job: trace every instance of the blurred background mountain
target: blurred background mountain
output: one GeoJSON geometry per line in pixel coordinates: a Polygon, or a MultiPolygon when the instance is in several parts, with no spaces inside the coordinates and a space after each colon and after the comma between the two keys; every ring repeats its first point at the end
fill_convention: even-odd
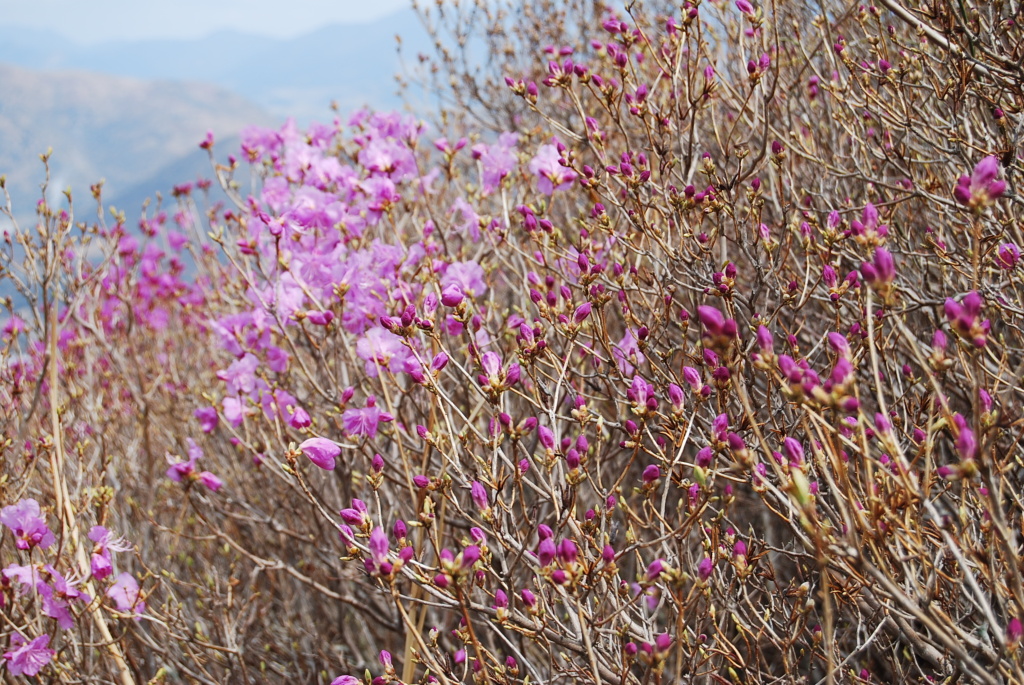
{"type": "Polygon", "coordinates": [[[0,175],[6,175],[18,217],[31,217],[44,172],[38,156],[52,146],[51,175],[54,193],[70,185],[79,201],[87,200],[89,185],[105,179],[105,202],[136,216],[142,201],[159,191],[165,194],[175,185],[211,175],[206,153],[197,147],[209,129],[215,133],[220,157],[237,151],[237,133],[248,124],[274,126],[293,116],[302,127],[313,121],[331,121],[333,101],[344,115],[364,105],[389,109],[401,106],[394,77],[401,69],[395,36],[401,34],[403,59],[413,59],[430,45],[414,11],[405,10],[368,23],[327,25],[297,37],[275,38],[225,29],[200,38],[110,39],[84,44],[52,30],[0,26],[0,175]]]}

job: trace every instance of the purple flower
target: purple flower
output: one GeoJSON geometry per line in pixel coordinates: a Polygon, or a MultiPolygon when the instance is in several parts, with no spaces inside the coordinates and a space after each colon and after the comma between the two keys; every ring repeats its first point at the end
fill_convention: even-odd
{"type": "Polygon", "coordinates": [[[343,675],[338,677],[331,681],[330,685],[361,685],[362,681],[355,677],[350,675],[343,675]]]}
{"type": "Polygon", "coordinates": [[[1000,245],[997,251],[996,262],[998,267],[1005,270],[1010,270],[1015,268],[1020,258],[1020,252],[1017,246],[1013,242],[1008,242],[1000,245]]]}
{"type": "Polygon", "coordinates": [[[352,502],[353,507],[344,509],[339,512],[343,520],[348,524],[361,527],[369,525],[370,520],[365,503],[358,498],[354,498],[352,502]]]}
{"type": "Polygon", "coordinates": [[[118,575],[114,583],[106,592],[106,596],[113,601],[118,611],[135,614],[136,621],[146,609],[145,602],[141,600],[138,582],[130,573],[125,572],[118,575]]]}
{"type": "Polygon", "coordinates": [[[8,670],[11,675],[16,676],[22,675],[29,676],[36,676],[43,667],[47,665],[56,652],[48,647],[50,636],[45,634],[26,642],[23,636],[18,633],[14,633],[11,642],[13,650],[4,653],[3,657],[7,662],[8,670]]]}
{"type": "Polygon", "coordinates": [[[638,365],[643,364],[646,359],[639,347],[639,343],[634,329],[627,328],[621,341],[613,345],[612,354],[616,359],[617,365],[621,373],[625,375],[630,375],[634,373],[634,363],[638,365]]]}
{"type": "Polygon", "coordinates": [[[956,439],[956,447],[963,461],[969,461],[975,458],[977,450],[977,441],[974,433],[968,425],[966,420],[961,414],[954,414],[954,422],[958,429],[958,435],[956,439]]]}
{"type": "Polygon", "coordinates": [[[551,564],[555,558],[557,553],[557,549],[553,539],[549,537],[542,540],[539,544],[537,554],[539,563],[543,566],[547,566],[551,564]]]}
{"type": "Polygon", "coordinates": [[[15,504],[4,507],[0,512],[0,523],[11,529],[15,537],[15,543],[18,549],[27,550],[37,546],[44,549],[50,546],[55,540],[55,536],[49,529],[41,515],[40,507],[37,501],[33,499],[23,499],[15,504]]]}
{"type": "Polygon", "coordinates": [[[661,472],[659,467],[655,464],[650,464],[644,470],[642,476],[643,483],[647,485],[654,483],[661,477],[661,472]]]}
{"type": "Polygon", "coordinates": [[[706,335],[715,338],[723,337],[728,338],[734,338],[737,334],[737,325],[735,320],[726,318],[718,309],[708,306],[698,306],[698,317],[704,327],[706,335]]]}
{"type": "Polygon", "coordinates": [[[585,302],[575,309],[573,316],[573,321],[577,324],[582,324],[590,315],[592,311],[592,304],[589,302],[585,302]]]}
{"type": "Polygon", "coordinates": [[[804,451],[800,442],[792,437],[786,437],[783,442],[783,448],[787,455],[790,464],[795,465],[803,464],[804,460],[804,451]]]}
{"type": "Polygon", "coordinates": [[[1019,618],[1015,617],[1008,622],[1006,630],[1006,634],[1008,642],[1013,643],[1019,642],[1024,636],[1024,626],[1019,618]]]}
{"type": "Polygon", "coordinates": [[[451,285],[455,285],[465,294],[474,297],[483,295],[488,290],[484,278],[485,274],[483,269],[476,261],[464,261],[450,264],[445,271],[441,279],[442,293],[451,285]]]}
{"type": "Polygon", "coordinates": [[[562,540],[557,549],[557,555],[561,562],[568,565],[575,563],[578,553],[576,543],[572,540],[567,538],[562,540]]]}
{"type": "Polygon", "coordinates": [[[1006,183],[996,178],[1000,169],[999,159],[994,156],[988,156],[981,160],[975,167],[971,176],[961,176],[953,193],[955,199],[962,204],[975,209],[982,209],[1003,195],[1006,188],[1006,183]]]}
{"type": "Polygon", "coordinates": [[[705,581],[712,575],[714,568],[714,562],[708,557],[704,557],[698,565],[698,573],[701,580],[705,581]]]}
{"type": "Polygon", "coordinates": [[[507,132],[500,135],[498,142],[493,145],[478,145],[473,148],[474,157],[478,159],[481,165],[482,189],[484,195],[488,195],[499,188],[502,180],[514,170],[517,164],[515,153],[515,148],[518,137],[516,133],[507,132]]]}
{"type": "Polygon", "coordinates": [[[123,552],[131,549],[131,545],[122,538],[114,538],[113,534],[105,527],[97,525],[92,528],[88,535],[89,539],[95,543],[91,559],[91,575],[98,580],[102,580],[112,573],[112,552],[123,552]]]}
{"type": "Polygon", "coordinates": [[[458,284],[453,282],[446,286],[442,291],[440,300],[443,305],[450,307],[455,307],[462,303],[464,299],[464,295],[458,284]]]}
{"type": "Polygon", "coordinates": [[[462,559],[461,564],[461,568],[464,570],[472,568],[480,558],[481,553],[479,547],[475,545],[471,545],[464,549],[461,555],[462,559]]]}
{"type": "Polygon", "coordinates": [[[891,253],[883,247],[876,247],[873,262],[864,262],[859,270],[867,283],[883,294],[887,292],[889,287],[895,278],[895,264],[891,253]]]}
{"type": "Polygon", "coordinates": [[[990,329],[990,321],[981,319],[981,313],[985,301],[979,293],[972,291],[963,298],[962,302],[958,303],[950,298],[945,301],[944,310],[951,327],[960,335],[971,342],[977,347],[984,347],[987,342],[987,336],[990,329]]]}
{"type": "Polygon", "coordinates": [[[299,450],[306,456],[316,465],[321,468],[327,470],[333,470],[336,465],[336,458],[341,454],[341,448],[332,441],[325,438],[309,438],[299,445],[299,450]]]}
{"type": "Polygon", "coordinates": [[[490,507],[486,489],[482,484],[477,481],[473,481],[471,487],[471,495],[474,502],[480,511],[487,511],[490,507]]]}
{"type": "Polygon", "coordinates": [[[309,427],[311,424],[311,418],[308,413],[302,407],[295,407],[288,419],[288,422],[291,427],[298,429],[309,427]]]}
{"type": "Polygon", "coordinates": [[[247,353],[240,358],[236,360],[225,370],[217,371],[217,377],[227,383],[228,393],[232,395],[245,394],[252,392],[256,386],[256,379],[255,372],[260,362],[252,353],[247,353]]]}
{"type": "Polygon", "coordinates": [[[388,563],[389,541],[386,533],[382,527],[378,526],[370,534],[368,545],[372,562],[376,570],[383,572],[382,569],[384,565],[388,563]]]}
{"type": "Polygon", "coordinates": [[[754,6],[747,0],[736,0],[736,6],[741,13],[748,15],[753,15],[755,11],[754,6]]]}
{"type": "Polygon", "coordinates": [[[570,187],[577,174],[572,170],[562,166],[559,160],[561,156],[556,145],[549,144],[541,146],[536,155],[529,163],[528,167],[531,172],[539,177],[538,189],[549,196],[556,190],[562,190],[570,187]]]}
{"type": "Polygon", "coordinates": [[[363,409],[352,408],[345,411],[342,416],[342,424],[347,433],[354,436],[364,436],[368,438],[374,438],[377,433],[379,424],[392,421],[393,417],[376,406],[376,397],[370,396],[366,400],[366,405],[363,409]]]}
{"type": "Polygon", "coordinates": [[[215,429],[218,423],[218,417],[216,408],[212,407],[204,407],[194,411],[194,416],[200,423],[201,430],[205,433],[210,433],[215,429]]]}

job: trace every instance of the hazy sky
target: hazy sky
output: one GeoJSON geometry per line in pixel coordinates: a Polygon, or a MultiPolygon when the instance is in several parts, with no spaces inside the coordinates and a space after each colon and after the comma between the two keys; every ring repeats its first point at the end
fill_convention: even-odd
{"type": "Polygon", "coordinates": [[[0,23],[10,26],[55,30],[87,44],[113,39],[184,38],[200,37],[221,29],[229,29],[278,37],[294,36],[332,23],[354,23],[372,21],[410,5],[410,0],[0,0],[0,23]]]}

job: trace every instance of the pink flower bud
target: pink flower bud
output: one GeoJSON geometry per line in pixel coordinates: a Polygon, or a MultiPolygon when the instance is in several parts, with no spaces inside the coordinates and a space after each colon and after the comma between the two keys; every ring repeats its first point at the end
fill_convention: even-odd
{"type": "Polygon", "coordinates": [[[314,464],[323,469],[328,470],[334,470],[336,463],[336,458],[341,452],[341,448],[333,442],[325,438],[310,438],[299,445],[299,450],[309,458],[314,464]]]}

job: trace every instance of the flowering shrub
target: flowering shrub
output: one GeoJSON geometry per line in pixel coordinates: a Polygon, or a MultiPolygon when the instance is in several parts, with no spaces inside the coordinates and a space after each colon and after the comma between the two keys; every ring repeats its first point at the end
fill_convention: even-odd
{"type": "Polygon", "coordinates": [[[244,131],[240,156],[221,157],[212,138],[203,141],[230,206],[208,203],[208,181],[175,189],[175,209],[145,215],[136,235],[123,218],[77,225],[69,213],[41,203],[38,227],[9,233],[4,263],[25,304],[9,305],[2,368],[5,488],[3,593],[8,672],[204,682],[632,682],[1022,682],[1020,371],[1024,368],[1018,271],[1016,118],[1022,108],[1015,24],[1002,4],[961,15],[888,1],[819,18],[797,5],[760,6],[744,1],[616,11],[586,3],[434,8],[423,17],[437,32],[475,26],[482,42],[422,59],[446,108],[432,128],[408,115],[360,112],[327,126],[244,131]],[[481,76],[468,63],[484,48],[497,71],[481,76]]]}

